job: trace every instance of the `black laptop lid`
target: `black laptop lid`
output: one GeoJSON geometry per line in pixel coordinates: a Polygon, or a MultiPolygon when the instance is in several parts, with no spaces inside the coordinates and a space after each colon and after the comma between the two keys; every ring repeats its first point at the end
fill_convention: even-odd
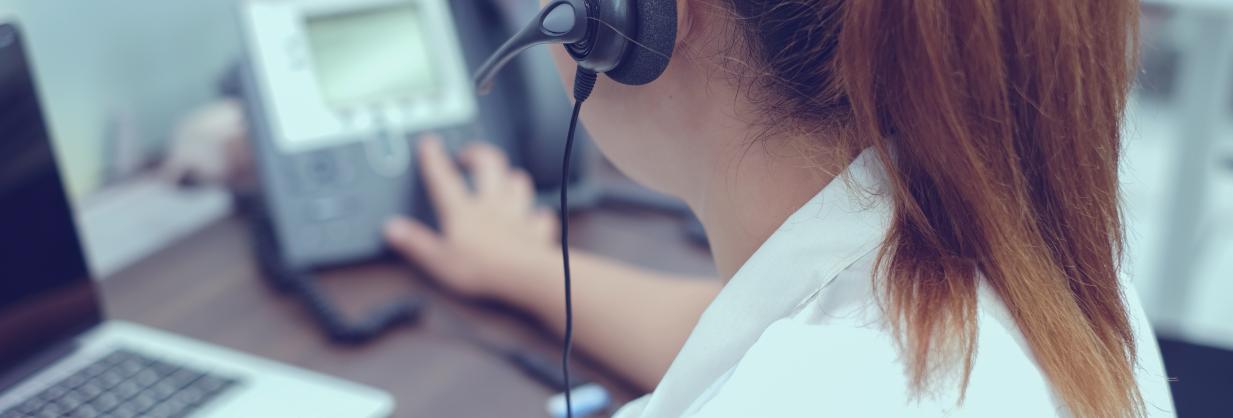
{"type": "Polygon", "coordinates": [[[42,350],[62,342],[100,321],[99,306],[75,228],[73,217],[56,164],[51,143],[19,32],[15,25],[0,23],[0,375],[5,374],[24,360],[42,350]]]}

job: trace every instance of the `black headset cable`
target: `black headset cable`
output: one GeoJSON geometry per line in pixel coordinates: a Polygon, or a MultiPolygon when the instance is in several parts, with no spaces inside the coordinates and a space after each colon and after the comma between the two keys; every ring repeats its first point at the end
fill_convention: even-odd
{"type": "Polygon", "coordinates": [[[590,96],[597,79],[596,73],[578,66],[574,83],[574,97],[575,101],[570,121],[565,147],[561,173],[562,177],[560,189],[560,222],[562,257],[564,276],[565,325],[562,354],[562,365],[565,389],[566,418],[573,418],[569,362],[573,336],[573,322],[571,280],[568,237],[568,187],[570,176],[570,165],[575,134],[582,104],[590,96]]]}

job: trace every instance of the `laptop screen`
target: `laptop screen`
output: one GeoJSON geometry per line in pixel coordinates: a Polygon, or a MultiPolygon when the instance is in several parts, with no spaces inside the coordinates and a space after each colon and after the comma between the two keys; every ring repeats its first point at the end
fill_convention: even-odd
{"type": "Polygon", "coordinates": [[[0,375],[5,374],[24,359],[86,329],[100,320],[99,306],[76,230],[72,212],[56,165],[52,147],[20,36],[16,26],[0,23],[0,375]]]}

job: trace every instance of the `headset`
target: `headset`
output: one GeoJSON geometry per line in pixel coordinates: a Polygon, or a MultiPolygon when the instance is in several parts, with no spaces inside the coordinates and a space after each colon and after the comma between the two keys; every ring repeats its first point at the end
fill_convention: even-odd
{"type": "MultiPolygon", "coordinates": [[[[582,104],[590,95],[597,80],[597,74],[604,74],[618,83],[635,86],[648,84],[658,78],[667,68],[676,42],[677,30],[677,0],[552,0],[522,29],[495,51],[479,69],[475,77],[477,93],[485,94],[491,89],[494,76],[513,58],[530,47],[542,44],[563,44],[567,52],[577,63],[574,91],[574,104],[564,151],[562,176],[568,176],[575,131],[582,104]]],[[[566,417],[573,418],[569,366],[573,330],[571,284],[569,261],[567,188],[563,186],[560,190],[560,224],[565,296],[566,317],[562,353],[562,369],[565,385],[566,417]]],[[[564,177],[561,184],[568,184],[564,177]]]]}
{"type": "Polygon", "coordinates": [[[677,24],[677,0],[554,0],[544,6],[531,22],[500,47],[493,54],[479,69],[475,77],[478,92],[485,95],[491,88],[493,77],[514,57],[532,46],[551,43],[564,44],[569,54],[577,63],[580,71],[596,74],[602,73],[617,82],[628,85],[645,85],[657,79],[667,67],[675,45],[677,24]]]}

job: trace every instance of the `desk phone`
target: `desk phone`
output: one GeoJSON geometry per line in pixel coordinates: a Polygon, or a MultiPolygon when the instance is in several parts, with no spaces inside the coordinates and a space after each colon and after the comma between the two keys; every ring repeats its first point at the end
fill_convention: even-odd
{"type": "Polygon", "coordinates": [[[394,214],[423,215],[429,211],[416,177],[414,140],[426,131],[440,134],[452,149],[463,139],[477,137],[477,103],[448,0],[250,0],[240,4],[246,51],[244,74],[251,136],[263,184],[264,198],[285,264],[292,268],[310,268],[372,257],[385,251],[380,228],[394,214]]]}

